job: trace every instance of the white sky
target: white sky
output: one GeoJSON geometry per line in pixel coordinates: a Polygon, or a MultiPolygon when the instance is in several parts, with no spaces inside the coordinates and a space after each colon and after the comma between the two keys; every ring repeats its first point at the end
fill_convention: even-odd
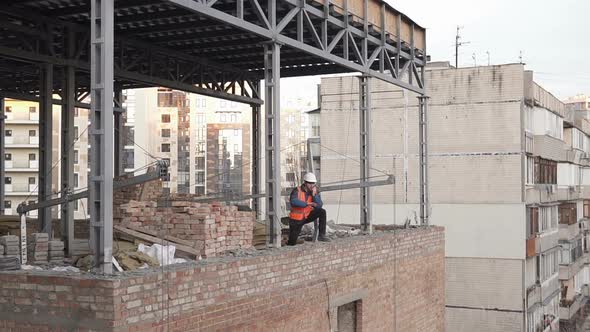
{"type": "MultiPolygon", "coordinates": [[[[386,0],[394,7],[427,29],[427,50],[433,61],[450,61],[454,65],[454,45],[457,25],[462,26],[461,34],[462,40],[471,43],[460,47],[459,58],[459,66],[474,66],[472,56],[475,52],[477,65],[487,65],[488,60],[486,52],[489,51],[491,64],[519,63],[519,55],[521,51],[528,70],[534,70],[534,80],[561,99],[580,93],[590,95],[590,0],[434,0],[386,0]]],[[[301,78],[281,80],[283,97],[298,95],[304,98],[315,98],[315,86],[320,83],[318,77],[301,78]]]]}
{"type": "Polygon", "coordinates": [[[534,79],[559,98],[563,98],[580,93],[590,94],[590,0],[584,0],[470,0],[386,0],[390,4],[427,29],[427,50],[433,61],[441,60],[454,62],[456,26],[463,26],[461,32],[462,40],[471,42],[461,48],[459,54],[459,66],[474,66],[472,54],[475,53],[478,65],[487,65],[486,51],[490,52],[491,64],[498,64],[519,62],[519,54],[521,50],[528,69],[535,72],[534,79]]]}

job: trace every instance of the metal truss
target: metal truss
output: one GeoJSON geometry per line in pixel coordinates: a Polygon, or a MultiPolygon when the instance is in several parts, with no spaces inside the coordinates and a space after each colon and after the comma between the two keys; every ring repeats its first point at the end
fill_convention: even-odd
{"type": "MultiPolygon", "coordinates": [[[[421,68],[425,66],[425,54],[418,54],[414,46],[413,36],[414,26],[412,26],[410,45],[404,44],[398,35],[394,41],[382,28],[378,33],[368,22],[365,15],[364,23],[359,27],[355,25],[345,0],[342,14],[336,13],[332,4],[326,0],[321,7],[302,0],[272,0],[267,3],[257,0],[236,0],[233,7],[228,7],[228,2],[217,0],[167,0],[170,2],[210,18],[254,34],[262,38],[309,54],[309,59],[298,57],[299,62],[294,58],[284,62],[298,69],[315,68],[317,73],[322,65],[338,65],[391,83],[409,90],[422,94],[424,90],[424,77],[421,68]]],[[[380,11],[381,27],[385,26],[385,14],[386,6],[383,2],[380,11]]],[[[401,25],[401,16],[398,16],[398,29],[401,25]]],[[[365,1],[365,14],[367,11],[367,1],[365,1]]]]}
{"type": "MultiPolygon", "coordinates": [[[[255,83],[258,78],[247,71],[163,47],[129,38],[118,34],[114,44],[114,73],[117,80],[123,82],[125,88],[152,86],[161,86],[249,104],[261,104],[260,95],[255,83]]],[[[0,40],[0,57],[30,63],[47,63],[62,67],[70,66],[87,76],[90,70],[90,51],[89,42],[91,34],[88,27],[47,17],[7,6],[0,7],[0,25],[3,29],[0,40]],[[64,41],[70,35],[76,42],[72,53],[64,41]]],[[[35,95],[39,90],[38,75],[25,67],[21,71],[15,68],[11,70],[13,79],[4,81],[0,88],[9,92],[35,95]],[[15,92],[15,81],[21,83],[15,92]]],[[[89,90],[89,78],[77,79],[78,89],[83,88],[89,90]]]]}

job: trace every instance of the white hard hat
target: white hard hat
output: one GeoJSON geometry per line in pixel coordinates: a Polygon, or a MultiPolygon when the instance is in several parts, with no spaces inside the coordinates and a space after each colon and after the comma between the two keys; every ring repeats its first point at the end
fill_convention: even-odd
{"type": "Polygon", "coordinates": [[[317,181],[316,177],[314,173],[308,172],[310,173],[306,173],[303,178],[304,181],[310,183],[316,183],[317,181]]]}

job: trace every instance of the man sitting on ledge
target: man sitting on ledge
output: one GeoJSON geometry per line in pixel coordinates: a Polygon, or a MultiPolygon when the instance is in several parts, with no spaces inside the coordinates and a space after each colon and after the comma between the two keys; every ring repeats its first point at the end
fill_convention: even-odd
{"type": "Polygon", "coordinates": [[[289,217],[289,234],[288,245],[295,245],[298,237],[304,224],[312,222],[319,218],[319,235],[318,240],[324,242],[330,242],[330,239],[326,237],[326,211],[322,207],[323,205],[320,194],[316,185],[317,180],[313,173],[307,173],[304,177],[304,182],[301,186],[297,187],[291,192],[290,199],[291,210],[289,217]]]}

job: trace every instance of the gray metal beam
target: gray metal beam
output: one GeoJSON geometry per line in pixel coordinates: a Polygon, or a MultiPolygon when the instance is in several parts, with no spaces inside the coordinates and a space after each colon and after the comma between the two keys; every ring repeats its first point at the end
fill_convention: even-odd
{"type": "Polygon", "coordinates": [[[430,210],[429,203],[428,172],[428,148],[427,144],[428,140],[427,113],[427,102],[429,97],[423,95],[418,97],[419,103],[419,161],[420,167],[419,171],[420,175],[419,179],[420,183],[420,188],[419,192],[420,198],[420,221],[421,225],[429,225],[429,214],[430,210]]]}
{"type": "Polygon", "coordinates": [[[114,127],[115,131],[114,135],[114,173],[116,177],[117,177],[123,174],[122,158],[123,152],[123,147],[121,137],[123,134],[123,128],[122,117],[124,110],[122,106],[123,104],[123,91],[121,87],[117,86],[115,91],[114,100],[115,103],[114,108],[114,127]]]}
{"type": "MultiPolygon", "coordinates": [[[[76,138],[74,136],[74,117],[76,100],[75,81],[75,69],[71,66],[66,68],[66,75],[64,85],[64,97],[65,103],[62,107],[61,114],[61,188],[63,193],[68,193],[74,190],[74,151],[73,146],[76,138]]],[[[62,239],[65,244],[66,254],[70,256],[73,245],[74,237],[74,209],[73,204],[66,202],[61,205],[61,219],[62,239]]]]}
{"type": "MultiPolygon", "coordinates": [[[[360,178],[361,183],[367,182],[370,176],[371,166],[371,121],[370,117],[371,113],[371,101],[370,78],[364,75],[359,77],[359,136],[360,140],[359,144],[360,158],[360,178]]],[[[372,207],[371,195],[371,191],[369,187],[364,187],[360,189],[360,223],[364,232],[372,233],[371,220],[372,215],[371,211],[372,207]]]]}
{"type": "Polygon", "coordinates": [[[0,215],[4,215],[4,211],[5,207],[4,205],[5,197],[5,118],[6,120],[5,111],[5,99],[0,96],[0,215]]]}
{"type": "MultiPolygon", "coordinates": [[[[255,195],[260,193],[260,167],[261,161],[260,154],[261,132],[262,134],[261,125],[261,109],[259,105],[252,105],[252,187],[251,194],[255,195]]],[[[260,217],[260,205],[258,199],[254,199],[252,203],[252,208],[256,215],[257,219],[260,217]]]]}
{"type": "MultiPolygon", "coordinates": [[[[37,102],[41,103],[41,98],[37,96],[31,94],[15,92],[5,91],[0,91],[0,96],[3,98],[8,98],[28,101],[37,102]]],[[[75,103],[75,107],[79,108],[90,109],[90,104],[86,103],[82,103],[77,101],[75,103]]],[[[57,99],[53,99],[51,104],[58,105],[62,105],[62,106],[66,104],[65,100],[57,99]]]]}
{"type": "Polygon", "coordinates": [[[114,67],[114,0],[92,0],[90,21],[91,27],[91,127],[90,135],[91,155],[91,172],[89,180],[89,195],[91,242],[95,256],[94,265],[95,271],[107,274],[112,274],[113,208],[113,178],[114,172],[113,159],[114,121],[113,117],[114,67]]]}
{"type": "Polygon", "coordinates": [[[281,195],[280,138],[280,45],[275,43],[265,44],[264,50],[265,70],[265,149],[266,194],[267,244],[276,248],[281,246],[281,195]]]}
{"type": "MultiPolygon", "coordinates": [[[[38,199],[40,201],[51,198],[52,190],[52,167],[53,117],[52,111],[53,77],[53,64],[43,64],[41,72],[40,107],[39,136],[39,164],[38,199]]],[[[52,239],[52,210],[50,206],[40,210],[38,216],[40,224],[40,228],[43,233],[48,233],[50,239],[52,239]]]]}

